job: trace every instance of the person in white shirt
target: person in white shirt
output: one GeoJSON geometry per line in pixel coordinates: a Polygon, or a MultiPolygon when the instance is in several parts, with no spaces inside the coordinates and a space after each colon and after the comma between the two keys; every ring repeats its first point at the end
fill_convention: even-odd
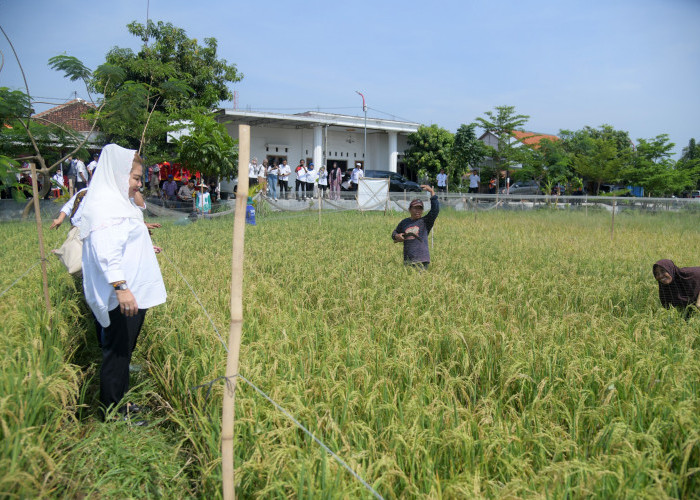
{"type": "Polygon", "coordinates": [[[314,166],[313,162],[309,162],[306,178],[306,188],[309,198],[316,198],[316,191],[315,187],[317,181],[318,173],[314,166]]]}
{"type": "MultiPolygon", "coordinates": [[[[436,181],[437,179],[437,188],[439,193],[441,192],[446,194],[447,188],[447,179],[448,177],[444,169],[441,169],[437,176],[436,181]]],[[[446,195],[444,197],[446,200],[446,195]]]]}
{"type": "Polygon", "coordinates": [[[53,220],[50,229],[57,229],[62,224],[66,217],[68,217],[72,226],[78,228],[82,219],[82,201],[87,193],[87,187],[79,191],[66,202],[61,209],[57,218],[53,220]]]}
{"type": "Polygon", "coordinates": [[[77,158],[75,165],[76,171],[76,183],[75,187],[77,191],[81,190],[87,187],[89,176],[88,171],[83,161],[77,158]]]}
{"type": "Polygon", "coordinates": [[[350,190],[357,191],[360,179],[364,178],[364,174],[362,169],[362,165],[358,162],[353,170],[352,169],[350,182],[351,182],[350,190]]]}
{"type": "Polygon", "coordinates": [[[284,159],[279,171],[279,177],[280,197],[286,199],[288,198],[289,188],[288,178],[291,173],[291,167],[287,164],[287,160],[284,159]]]}
{"type": "Polygon", "coordinates": [[[470,176],[469,177],[469,193],[478,193],[480,180],[480,176],[478,175],[476,170],[472,170],[472,172],[470,176]]]}
{"type": "Polygon", "coordinates": [[[321,166],[320,170],[319,170],[317,182],[318,182],[318,189],[319,187],[321,197],[325,198],[327,194],[328,184],[328,173],[325,166],[321,166]]]}
{"type": "MultiPolygon", "coordinates": [[[[136,151],[109,144],[103,148],[91,186],[83,202],[80,236],[83,241],[82,267],[83,271],[83,287],[87,303],[102,327],[102,348],[103,358],[100,376],[100,401],[105,411],[120,404],[129,387],[129,363],[148,309],[165,302],[167,295],[152,242],[143,218],[142,210],[133,200],[142,184],[143,164],[136,151]]],[[[128,404],[118,409],[127,416],[140,410],[137,406],[128,404]]]]}
{"type": "Polygon", "coordinates": [[[295,184],[296,197],[298,201],[302,201],[306,199],[306,183],[307,169],[305,164],[305,160],[301,159],[299,164],[295,170],[296,177],[295,184]]]}
{"type": "Polygon", "coordinates": [[[258,175],[258,171],[257,158],[254,157],[249,164],[249,186],[252,186],[257,184],[258,175]]]}
{"type": "Polygon", "coordinates": [[[269,166],[267,173],[268,188],[270,192],[270,196],[276,201],[278,200],[278,181],[280,170],[279,164],[275,161],[273,165],[269,166]]]}
{"type": "Polygon", "coordinates": [[[261,165],[259,165],[256,171],[257,177],[257,181],[262,187],[260,191],[263,196],[267,196],[267,178],[268,160],[264,159],[261,165]]]}
{"type": "Polygon", "coordinates": [[[88,173],[89,177],[88,182],[91,180],[94,173],[95,168],[96,168],[99,156],[98,154],[93,154],[93,159],[87,166],[88,173]]]}

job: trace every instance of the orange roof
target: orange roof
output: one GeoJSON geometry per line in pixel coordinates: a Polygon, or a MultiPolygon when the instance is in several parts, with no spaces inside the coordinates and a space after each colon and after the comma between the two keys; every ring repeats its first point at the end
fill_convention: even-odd
{"type": "Polygon", "coordinates": [[[558,136],[525,131],[514,130],[511,135],[526,145],[534,147],[537,147],[542,139],[547,139],[551,141],[557,141],[561,139],[558,136]]]}

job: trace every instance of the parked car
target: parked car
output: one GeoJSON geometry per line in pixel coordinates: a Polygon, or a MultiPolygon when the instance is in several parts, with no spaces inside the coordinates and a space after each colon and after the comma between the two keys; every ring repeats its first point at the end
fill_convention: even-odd
{"type": "Polygon", "coordinates": [[[400,174],[393,172],[381,170],[366,170],[363,176],[370,178],[390,178],[390,184],[389,188],[390,192],[401,192],[405,191],[414,192],[420,192],[422,191],[419,185],[415,182],[409,180],[400,174]]]}
{"type": "Polygon", "coordinates": [[[694,190],[696,191],[692,191],[690,195],[691,198],[700,198],[700,190],[694,190]]]}
{"type": "Polygon", "coordinates": [[[540,186],[537,182],[533,180],[527,181],[518,181],[511,185],[509,189],[503,188],[501,191],[502,194],[519,195],[537,195],[541,194],[541,190],[540,186]]]}

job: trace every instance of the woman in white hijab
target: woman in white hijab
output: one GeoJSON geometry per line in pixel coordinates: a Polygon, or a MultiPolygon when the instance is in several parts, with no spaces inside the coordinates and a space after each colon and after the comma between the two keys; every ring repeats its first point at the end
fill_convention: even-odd
{"type": "MultiPolygon", "coordinates": [[[[83,246],[82,262],[84,291],[87,302],[103,329],[102,347],[103,357],[100,386],[100,400],[105,409],[118,405],[129,388],[129,365],[147,310],[166,301],[166,292],[153,246],[140,208],[132,200],[142,183],[143,166],[137,152],[110,143],[103,148],[90,187],[83,203],[83,215],[80,229],[83,246]]],[[[136,405],[120,407],[121,412],[135,412],[136,405]]]]}

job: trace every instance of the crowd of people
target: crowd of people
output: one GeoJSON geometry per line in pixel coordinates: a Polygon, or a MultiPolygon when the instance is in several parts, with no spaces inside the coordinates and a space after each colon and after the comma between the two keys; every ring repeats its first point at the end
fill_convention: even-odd
{"type": "Polygon", "coordinates": [[[260,163],[255,157],[250,160],[248,171],[249,186],[260,185],[263,195],[275,201],[292,198],[301,201],[318,197],[334,200],[340,199],[341,188],[356,192],[360,179],[364,177],[363,166],[358,162],[350,172],[345,172],[335,161],[329,169],[323,164],[317,169],[312,161],[307,164],[305,159],[299,160],[299,164],[292,170],[286,159],[283,159],[281,165],[277,160],[270,164],[267,158],[260,163]],[[294,174],[294,185],[290,187],[291,175],[294,174]]]}

